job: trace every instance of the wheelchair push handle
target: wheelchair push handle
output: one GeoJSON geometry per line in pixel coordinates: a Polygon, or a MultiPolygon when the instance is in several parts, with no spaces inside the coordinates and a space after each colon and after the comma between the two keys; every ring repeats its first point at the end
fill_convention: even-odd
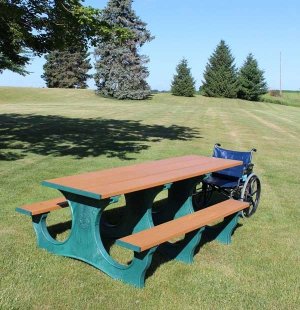
{"type": "MultiPolygon", "coordinates": [[[[256,148],[252,148],[250,152],[252,153],[257,152],[257,149],[256,148]]],[[[221,144],[219,143],[215,143],[214,147],[221,147],[221,144]]]]}

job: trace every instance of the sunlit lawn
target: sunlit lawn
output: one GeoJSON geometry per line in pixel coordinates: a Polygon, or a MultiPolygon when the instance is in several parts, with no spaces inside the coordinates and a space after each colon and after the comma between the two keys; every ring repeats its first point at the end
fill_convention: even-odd
{"type": "Polygon", "coordinates": [[[300,107],[300,91],[283,91],[282,94],[282,96],[275,97],[270,95],[269,93],[264,95],[263,98],[266,102],[276,103],[278,104],[290,106],[300,107]]]}
{"type": "MultiPolygon", "coordinates": [[[[192,98],[173,97],[169,94],[159,94],[147,101],[117,101],[96,97],[92,91],[0,88],[0,265],[0,309],[87,309],[242,309],[299,309],[300,269],[300,228],[300,170],[299,160],[300,108],[265,103],[253,103],[237,100],[211,99],[199,96],[192,98]],[[233,236],[233,242],[229,247],[213,242],[205,244],[196,255],[194,264],[186,265],[172,261],[164,262],[158,257],[154,259],[156,265],[146,280],[145,289],[137,289],[110,278],[101,272],[82,262],[53,255],[36,247],[35,238],[30,219],[15,212],[15,208],[23,204],[58,197],[59,192],[40,186],[42,180],[89,171],[158,159],[189,154],[210,155],[215,142],[220,142],[224,147],[241,150],[247,150],[256,147],[258,151],[254,158],[255,172],[260,175],[262,182],[262,199],[257,213],[248,220],[243,220],[233,236]]],[[[49,217],[49,226],[62,219],[66,221],[70,218],[68,210],[54,212],[49,217]]],[[[121,259],[122,251],[115,247],[112,251],[116,258],[121,259]]],[[[68,230],[57,237],[64,238],[68,230]]]]}

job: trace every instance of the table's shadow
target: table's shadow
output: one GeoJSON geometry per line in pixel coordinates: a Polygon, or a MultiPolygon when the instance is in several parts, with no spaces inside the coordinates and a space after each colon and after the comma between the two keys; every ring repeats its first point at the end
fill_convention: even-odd
{"type": "Polygon", "coordinates": [[[197,128],[192,128],[187,126],[171,125],[146,124],[140,120],[128,120],[97,118],[72,118],[55,115],[15,114],[4,114],[0,115],[0,160],[12,161],[23,158],[30,153],[46,156],[50,155],[55,156],[72,156],[77,159],[81,159],[87,157],[95,157],[103,155],[110,157],[115,157],[125,160],[134,159],[133,155],[148,149],[151,142],[159,142],[163,140],[175,141],[176,140],[185,141],[201,137],[197,128]]]}

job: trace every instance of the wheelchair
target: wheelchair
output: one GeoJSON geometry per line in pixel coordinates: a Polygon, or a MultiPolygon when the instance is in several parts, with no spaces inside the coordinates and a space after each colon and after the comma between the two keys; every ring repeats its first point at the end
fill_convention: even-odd
{"type": "Polygon", "coordinates": [[[243,165],[226,169],[209,174],[200,182],[195,186],[192,197],[193,207],[197,210],[207,207],[215,191],[217,191],[227,198],[231,198],[243,201],[249,203],[249,207],[243,211],[243,217],[251,217],[256,211],[260,200],[261,188],[261,183],[259,178],[253,171],[253,166],[252,159],[253,153],[257,151],[256,149],[246,152],[229,150],[222,148],[220,144],[216,143],[214,147],[213,152],[213,157],[226,159],[239,160],[243,162],[243,165]]]}

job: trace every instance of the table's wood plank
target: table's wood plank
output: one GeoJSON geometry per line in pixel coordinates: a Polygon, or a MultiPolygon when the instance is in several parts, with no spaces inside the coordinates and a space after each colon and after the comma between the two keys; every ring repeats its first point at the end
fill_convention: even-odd
{"type": "Polygon", "coordinates": [[[184,167],[189,167],[199,163],[199,158],[203,162],[210,159],[209,157],[193,155],[189,155],[187,156],[177,157],[165,159],[122,167],[108,169],[85,173],[78,175],[70,176],[44,181],[43,185],[49,186],[58,189],[70,191],[77,194],[81,194],[93,198],[100,199],[100,194],[95,194],[90,195],[85,187],[95,185],[98,187],[107,184],[129,180],[151,175],[157,173],[164,172],[184,167]],[[76,191],[71,190],[76,187],[76,191]]]}
{"type": "Polygon", "coordinates": [[[181,180],[232,167],[237,166],[243,163],[238,161],[193,155],[151,162],[129,166],[88,173],[45,181],[44,185],[51,187],[84,195],[97,199],[106,198],[118,195],[136,191],[169,183],[181,180]]]}
{"type": "Polygon", "coordinates": [[[106,198],[122,194],[140,190],[157,186],[182,180],[189,178],[196,177],[208,173],[232,167],[238,165],[231,160],[222,160],[218,162],[203,162],[201,166],[197,165],[192,166],[174,170],[160,172],[155,174],[151,174],[147,176],[124,181],[101,185],[101,187],[97,185],[85,188],[86,191],[96,192],[100,193],[102,198],[106,198]]]}
{"type": "Polygon", "coordinates": [[[113,168],[70,176],[44,181],[43,185],[81,195],[92,198],[99,199],[104,198],[97,192],[95,193],[90,191],[90,187],[95,186],[99,187],[102,185],[133,179],[146,176],[160,172],[167,171],[182,167],[194,165],[196,160],[199,164],[199,158],[202,158],[203,163],[208,157],[193,155],[189,155],[187,156],[177,157],[143,163],[120,167],[113,168]]]}
{"type": "MultiPolygon", "coordinates": [[[[192,155],[190,156],[177,157],[173,158],[155,161],[119,167],[96,171],[54,179],[47,181],[55,183],[58,182],[62,185],[68,186],[72,183],[79,187],[93,184],[96,185],[106,184],[123,181],[146,176],[152,173],[153,174],[160,172],[174,170],[183,167],[187,167],[192,166],[196,163],[199,163],[199,156],[192,155]]],[[[203,161],[210,158],[203,156],[203,161]]]]}

